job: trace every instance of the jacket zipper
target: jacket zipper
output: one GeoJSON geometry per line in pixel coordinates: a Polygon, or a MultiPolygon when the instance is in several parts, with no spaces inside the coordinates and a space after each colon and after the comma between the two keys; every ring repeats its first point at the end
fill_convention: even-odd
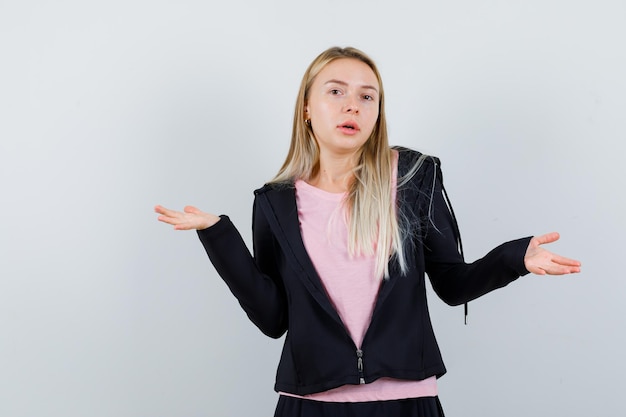
{"type": "Polygon", "coordinates": [[[363,352],[360,348],[356,350],[357,358],[357,366],[359,377],[359,384],[365,384],[365,382],[363,370],[363,352]]]}

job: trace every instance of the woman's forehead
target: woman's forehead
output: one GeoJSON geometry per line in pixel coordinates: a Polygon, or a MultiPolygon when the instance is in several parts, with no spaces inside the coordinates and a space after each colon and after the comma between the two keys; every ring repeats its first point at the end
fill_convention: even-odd
{"type": "Polygon", "coordinates": [[[340,84],[362,86],[368,88],[374,88],[377,92],[379,89],[379,84],[377,76],[371,68],[365,62],[352,58],[342,58],[331,61],[323,68],[316,77],[315,82],[321,85],[334,82],[340,84]]]}

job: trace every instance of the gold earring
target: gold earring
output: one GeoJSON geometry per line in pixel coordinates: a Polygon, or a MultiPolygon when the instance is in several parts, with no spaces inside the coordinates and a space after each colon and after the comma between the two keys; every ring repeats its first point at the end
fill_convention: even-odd
{"type": "Polygon", "coordinates": [[[311,127],[311,119],[305,119],[305,124],[309,127],[311,127]]]}

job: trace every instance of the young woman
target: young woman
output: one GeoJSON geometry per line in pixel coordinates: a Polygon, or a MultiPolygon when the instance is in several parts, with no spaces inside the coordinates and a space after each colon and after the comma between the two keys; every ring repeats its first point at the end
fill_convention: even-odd
{"type": "Polygon", "coordinates": [[[253,323],[269,337],[279,338],[287,331],[274,388],[281,393],[275,416],[444,416],[437,395],[437,379],[446,372],[433,332],[426,303],[425,277],[427,273],[438,296],[451,305],[463,304],[531,272],[538,274],[563,274],[579,272],[581,263],[551,253],[540,246],[560,238],[555,233],[503,243],[476,262],[465,264],[461,253],[458,228],[445,193],[438,159],[404,148],[388,147],[382,80],[373,61],[355,48],[330,48],[312,61],[303,78],[296,103],[291,144],[286,160],[275,178],[256,192],[253,214],[253,257],[227,216],[217,216],[189,206],[180,212],[157,206],[158,220],[173,225],[176,230],[196,229],[212,262],[253,323]]]}

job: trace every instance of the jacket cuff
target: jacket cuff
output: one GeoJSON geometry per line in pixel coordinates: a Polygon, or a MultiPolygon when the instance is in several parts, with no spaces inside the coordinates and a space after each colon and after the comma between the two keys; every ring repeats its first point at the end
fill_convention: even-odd
{"type": "Polygon", "coordinates": [[[218,238],[228,230],[229,230],[233,227],[232,223],[230,219],[227,215],[220,215],[220,220],[213,225],[201,230],[197,230],[197,234],[202,242],[213,240],[218,238]]]}
{"type": "Polygon", "coordinates": [[[530,273],[527,269],[525,265],[524,258],[532,236],[519,239],[509,242],[513,247],[514,250],[510,253],[516,257],[512,260],[511,264],[520,277],[526,275],[530,273]]]}

